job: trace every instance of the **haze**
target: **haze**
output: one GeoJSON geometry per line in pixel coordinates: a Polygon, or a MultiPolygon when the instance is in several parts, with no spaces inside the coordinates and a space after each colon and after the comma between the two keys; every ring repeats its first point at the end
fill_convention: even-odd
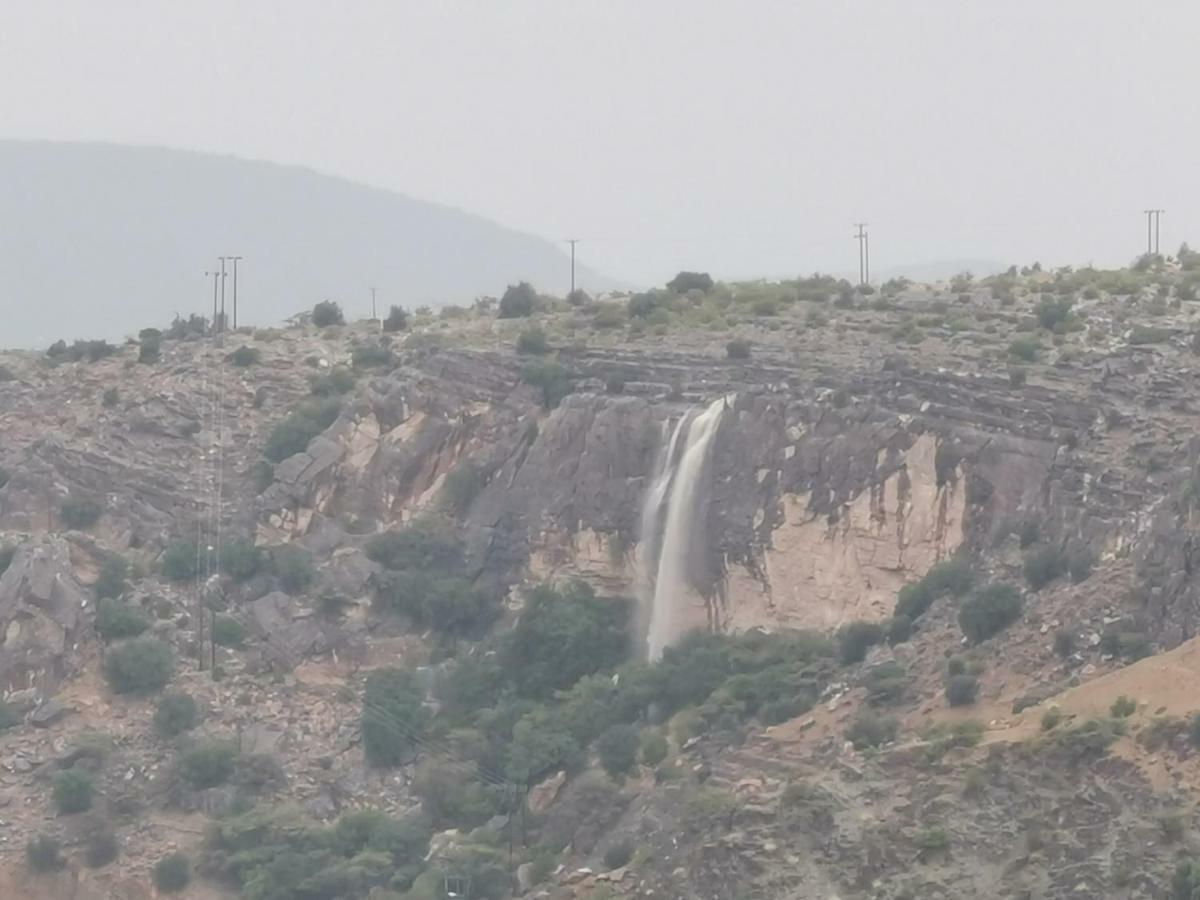
{"type": "Polygon", "coordinates": [[[876,271],[928,261],[980,258],[1005,262],[1124,264],[1144,247],[1144,207],[1162,207],[1164,250],[1199,237],[1195,37],[1200,31],[1200,7],[1193,3],[1074,2],[738,3],[611,0],[508,0],[502,2],[231,2],[155,3],[82,1],[6,5],[0,51],[0,137],[160,145],[296,164],[459,208],[552,240],[578,236],[580,257],[600,272],[635,283],[659,283],[684,266],[732,277],[852,270],[857,264],[851,222],[869,221],[876,271]]]}

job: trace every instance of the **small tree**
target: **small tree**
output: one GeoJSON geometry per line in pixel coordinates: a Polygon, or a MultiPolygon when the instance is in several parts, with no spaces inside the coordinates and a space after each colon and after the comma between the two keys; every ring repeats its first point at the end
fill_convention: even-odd
{"type": "Polygon", "coordinates": [[[53,798],[55,807],[60,814],[72,814],[86,811],[91,808],[94,794],[94,786],[91,776],[81,769],[71,768],[56,774],[53,784],[53,798]]]}
{"type": "Polygon", "coordinates": [[[635,765],[640,744],[638,731],[633,725],[618,724],[609,727],[597,739],[596,748],[602,765],[611,776],[617,777],[629,772],[635,765]]]}
{"type": "Polygon", "coordinates": [[[845,737],[858,750],[876,747],[895,740],[899,729],[899,722],[895,717],[881,716],[868,708],[860,711],[845,733],[845,737]]]}
{"type": "Polygon", "coordinates": [[[184,889],[190,883],[190,863],[188,858],[184,853],[176,852],[158,861],[153,869],[153,878],[156,888],[163,893],[175,893],[184,889]]]}
{"type": "Polygon", "coordinates": [[[246,630],[244,625],[239,621],[231,616],[225,615],[217,615],[213,621],[212,630],[212,639],[217,645],[227,647],[240,647],[244,642],[246,630]]]}
{"type": "Polygon", "coordinates": [[[185,540],[181,540],[172,543],[165,550],[159,560],[159,568],[164,577],[175,582],[184,582],[195,578],[197,570],[197,558],[198,552],[196,544],[185,540]]]}
{"type": "Polygon", "coordinates": [[[170,647],[156,639],[142,637],[112,649],[105,659],[104,670],[111,687],[118,693],[146,693],[160,689],[169,681],[173,671],[173,661],[170,647]]]}
{"type": "Polygon", "coordinates": [[[119,843],[115,832],[107,826],[101,826],[95,829],[88,838],[85,853],[85,861],[87,866],[91,868],[100,868],[116,860],[119,854],[119,843]]]}
{"type": "Polygon", "coordinates": [[[838,635],[839,654],[841,661],[845,664],[854,664],[860,662],[864,659],[868,649],[882,641],[884,637],[884,631],[880,623],[859,621],[850,623],[839,630],[838,635]]]}
{"type": "Polygon", "coordinates": [[[68,497],[63,503],[60,511],[61,521],[68,528],[80,530],[89,528],[99,520],[104,508],[97,502],[88,498],[68,497]]]}
{"type": "Polygon", "coordinates": [[[657,765],[665,759],[669,751],[669,744],[662,732],[656,729],[646,729],[641,736],[641,760],[643,764],[653,767],[657,765]]]}
{"type": "Polygon", "coordinates": [[[748,359],[751,354],[751,345],[749,341],[741,338],[736,338],[726,343],[726,351],[728,359],[748,359]]]}
{"type": "Polygon", "coordinates": [[[500,301],[498,318],[512,318],[527,317],[532,314],[536,305],[537,297],[535,290],[528,282],[523,281],[518,284],[508,286],[500,301]]]}
{"type": "Polygon", "coordinates": [[[1003,584],[995,584],[978,591],[962,603],[959,613],[959,624],[964,634],[973,644],[985,640],[1007,627],[1020,617],[1022,610],[1021,596],[1014,586],[1003,584]]]}
{"type": "Polygon", "coordinates": [[[408,328],[408,313],[401,307],[396,305],[392,305],[387,316],[383,321],[383,330],[386,332],[393,332],[406,331],[408,328]]]}
{"type": "Polygon", "coordinates": [[[143,363],[158,362],[159,354],[162,350],[162,332],[155,328],[143,328],[138,334],[138,362],[143,363]]]}
{"type": "Polygon", "coordinates": [[[516,349],[519,354],[543,355],[549,352],[549,345],[545,331],[536,325],[521,332],[517,338],[516,349]]]}
{"type": "Polygon", "coordinates": [[[978,691],[978,682],[975,676],[967,674],[958,674],[948,678],[945,684],[945,695],[950,706],[956,706],[969,705],[975,701],[978,691]]]}
{"type": "Polygon", "coordinates": [[[148,629],[149,623],[141,613],[127,604],[110,597],[103,597],[97,605],[96,624],[97,631],[106,640],[135,637],[148,629]]]}
{"type": "Polygon", "coordinates": [[[198,719],[198,707],[195,700],[184,691],[165,694],[158,702],[153,720],[156,733],[162,738],[173,738],[195,727],[198,719]]]}
{"type": "Polygon", "coordinates": [[[206,740],[187,751],[180,759],[180,774],[195,789],[205,789],[214,787],[224,783],[232,776],[235,767],[236,751],[234,746],[228,742],[215,740],[206,740]]]}
{"type": "Polygon", "coordinates": [[[361,728],[364,749],[367,759],[372,765],[386,767],[398,765],[405,759],[414,740],[418,739],[428,717],[422,703],[422,695],[411,673],[399,668],[382,668],[371,672],[367,679],[364,693],[361,728]]]}
{"type": "Polygon", "coordinates": [[[107,558],[102,566],[94,587],[96,597],[100,599],[106,598],[120,598],[126,588],[126,579],[128,572],[128,564],[124,558],[115,555],[107,558]]]}
{"type": "Polygon", "coordinates": [[[290,594],[303,593],[312,583],[315,573],[311,554],[305,548],[292,544],[275,547],[271,552],[270,557],[272,570],[279,579],[284,590],[290,594]]]}
{"type": "Polygon", "coordinates": [[[314,325],[320,328],[336,325],[341,325],[345,323],[343,312],[339,304],[333,301],[322,301],[315,305],[312,312],[312,321],[314,325]]]}
{"type": "Polygon", "coordinates": [[[709,292],[714,286],[714,281],[708,273],[681,271],[667,284],[667,288],[674,293],[685,293],[691,290],[698,290],[705,293],[709,292]]]}
{"type": "Polygon", "coordinates": [[[26,844],[26,857],[30,868],[36,873],[45,873],[60,870],[66,865],[66,861],[62,855],[59,843],[53,837],[40,833],[26,844]]]}
{"type": "Polygon", "coordinates": [[[230,354],[229,358],[233,365],[237,367],[248,367],[258,364],[261,360],[261,350],[247,346],[241,346],[230,354]]]}

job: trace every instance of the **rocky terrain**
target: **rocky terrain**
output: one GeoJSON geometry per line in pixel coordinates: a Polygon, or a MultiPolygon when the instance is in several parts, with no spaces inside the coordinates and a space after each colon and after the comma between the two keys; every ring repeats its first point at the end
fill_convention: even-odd
{"type": "Polygon", "coordinates": [[[154,870],[171,852],[187,854],[192,877],[179,896],[270,898],[479,896],[744,898],[1187,897],[1200,888],[1197,788],[1200,694],[1193,511],[1199,488],[1197,257],[1186,252],[1117,272],[1025,270],[985,279],[857,290],[831,279],[709,286],[609,298],[538,299],[530,315],[498,316],[494,306],[415,312],[394,332],[369,322],[140,337],[113,349],[0,353],[0,692],[0,897],[143,898],[171,888],[154,870]],[[643,656],[648,598],[665,539],[646,495],[674,458],[666,450],[677,426],[722,397],[671,594],[681,629],[713,633],[718,645],[688,645],[658,665],[582,669],[550,690],[526,691],[517,676],[463,713],[454,674],[512,657],[537,584],[587,584],[600,598],[641,597],[624,655],[643,656]],[[311,824],[279,826],[288,839],[363,809],[430,818],[420,852],[356,848],[337,871],[285,889],[247,861],[266,826],[243,817],[283,809],[311,824]],[[123,689],[113,671],[126,648],[151,640],[170,649],[169,691],[194,699],[199,726],[164,736],[159,692],[123,689]],[[371,758],[372,672],[413,670],[424,708],[390,738],[404,751],[385,765],[371,758]],[[586,724],[574,726],[575,753],[529,748],[591,690],[615,733],[633,727],[638,760],[619,766],[586,724]],[[195,777],[185,760],[208,740],[234,749],[222,778],[195,777]],[[436,780],[437,776],[503,793],[481,813],[436,780]],[[63,774],[80,772],[92,783],[87,810],[63,810],[63,774]],[[417,534],[420,559],[399,564],[386,539],[417,534]],[[58,859],[39,867],[27,846],[37,834],[56,840],[58,859]],[[90,864],[99,833],[115,838],[116,862],[90,864]]]}

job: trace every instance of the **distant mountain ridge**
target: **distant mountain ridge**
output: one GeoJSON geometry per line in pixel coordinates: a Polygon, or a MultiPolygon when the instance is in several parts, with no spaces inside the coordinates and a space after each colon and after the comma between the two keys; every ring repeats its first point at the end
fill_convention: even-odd
{"type": "MultiPolygon", "coordinates": [[[[58,338],[119,337],[145,326],[166,324],[176,313],[211,310],[211,283],[203,278],[220,254],[242,254],[239,274],[240,324],[274,324],[322,299],[338,299],[352,318],[370,315],[369,285],[377,285],[380,308],[468,302],[479,295],[501,293],[507,284],[526,279],[542,290],[565,294],[570,280],[569,256],[551,242],[462,211],[297,167],[170,149],[87,143],[0,140],[0,312],[4,313],[0,346],[38,346],[58,338]]],[[[577,283],[591,291],[614,287],[617,283],[580,266],[577,283]]]]}

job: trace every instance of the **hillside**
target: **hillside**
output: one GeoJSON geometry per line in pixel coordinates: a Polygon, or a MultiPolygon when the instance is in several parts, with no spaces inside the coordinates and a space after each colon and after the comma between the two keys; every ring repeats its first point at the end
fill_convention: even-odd
{"type": "Polygon", "coordinates": [[[602,302],[510,295],[500,305],[419,313],[385,335],[364,322],[266,328],[0,354],[0,894],[44,900],[153,897],[186,867],[182,897],[222,900],[473,897],[890,900],[905,898],[1190,898],[1200,889],[1200,661],[1196,580],[1200,255],[1113,271],[1027,269],[985,279],[859,288],[825,277],[712,286],[704,277],[602,302]]]}
{"type": "MultiPolygon", "coordinates": [[[[526,280],[545,290],[566,292],[570,276],[568,256],[550,242],[508,229],[464,212],[298,168],[167,149],[90,144],[0,141],[0,267],[6,274],[0,305],[5,314],[4,343],[9,346],[43,346],[58,337],[102,336],[114,340],[149,324],[211,308],[211,284],[202,277],[222,255],[243,255],[238,277],[241,323],[273,325],[323,299],[334,298],[365,317],[370,311],[369,285],[378,286],[380,303],[431,304],[464,303],[503,291],[506,284],[526,280]],[[78,333],[59,335],[63,321],[70,321],[78,333]]],[[[583,268],[578,282],[592,292],[613,286],[611,281],[583,268]]]]}

